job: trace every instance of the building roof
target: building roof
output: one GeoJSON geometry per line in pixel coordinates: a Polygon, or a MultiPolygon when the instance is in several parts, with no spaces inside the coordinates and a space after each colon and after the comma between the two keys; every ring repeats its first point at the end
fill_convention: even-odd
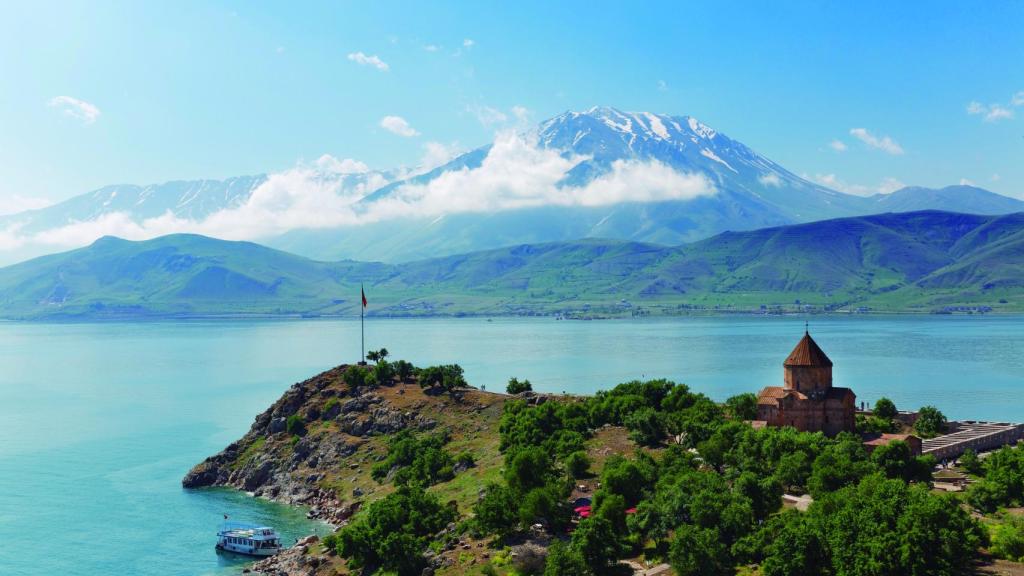
{"type": "MultiPolygon", "coordinates": [[[[758,405],[773,405],[777,406],[781,399],[791,395],[796,397],[798,400],[809,401],[814,401],[805,394],[795,389],[791,389],[775,386],[766,386],[758,393],[758,405]]],[[[854,394],[850,388],[842,387],[833,387],[825,390],[825,396],[820,400],[843,400],[848,395],[855,398],[854,394]]]]}
{"type": "Polygon", "coordinates": [[[879,446],[886,445],[893,441],[906,441],[912,437],[917,437],[911,434],[882,433],[877,435],[873,434],[864,436],[863,444],[873,446],[879,446]]]}
{"type": "Polygon", "coordinates": [[[807,331],[804,336],[799,342],[784,362],[784,366],[805,366],[828,367],[833,366],[832,362],[811,337],[807,331]]]}

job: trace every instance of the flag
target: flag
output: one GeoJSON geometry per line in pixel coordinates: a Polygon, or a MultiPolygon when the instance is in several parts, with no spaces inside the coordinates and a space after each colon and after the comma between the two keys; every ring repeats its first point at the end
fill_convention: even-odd
{"type": "Polygon", "coordinates": [[[361,285],[361,290],[362,308],[366,308],[368,303],[365,294],[365,292],[361,285]]]}

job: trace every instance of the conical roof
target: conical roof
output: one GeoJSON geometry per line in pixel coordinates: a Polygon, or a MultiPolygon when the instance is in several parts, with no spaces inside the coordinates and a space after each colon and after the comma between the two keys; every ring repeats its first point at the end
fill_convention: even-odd
{"type": "Polygon", "coordinates": [[[807,331],[804,336],[799,342],[784,362],[784,366],[833,366],[832,362],[811,337],[807,331]]]}

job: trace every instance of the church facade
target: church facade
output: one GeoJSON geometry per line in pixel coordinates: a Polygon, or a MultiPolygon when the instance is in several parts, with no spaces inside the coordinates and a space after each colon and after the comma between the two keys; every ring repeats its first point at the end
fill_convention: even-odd
{"type": "Polygon", "coordinates": [[[855,432],[856,397],[852,390],[842,387],[834,387],[832,379],[832,362],[806,331],[804,336],[784,362],[784,385],[764,387],[758,395],[758,420],[769,426],[791,426],[801,431],[822,432],[830,437],[845,431],[855,432]]]}

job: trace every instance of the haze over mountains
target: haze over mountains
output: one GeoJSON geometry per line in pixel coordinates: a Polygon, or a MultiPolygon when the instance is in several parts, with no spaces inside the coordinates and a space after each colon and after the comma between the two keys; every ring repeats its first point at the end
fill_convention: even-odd
{"type": "Polygon", "coordinates": [[[854,215],[932,209],[997,215],[1024,210],[1024,202],[969,186],[954,186],[937,190],[909,187],[890,194],[865,197],[844,194],[809,181],[691,117],[627,112],[604,107],[558,115],[525,134],[502,134],[492,144],[472,150],[428,172],[407,177],[404,170],[372,171],[360,163],[327,158],[277,174],[143,186],[108,186],[44,209],[0,217],[0,262],[10,262],[33,255],[86,244],[107,233],[137,239],[184,231],[236,239],[250,239],[316,259],[352,258],[399,262],[519,244],[595,238],[607,238],[672,245],[702,239],[726,230],[745,230],[854,215]]]}
{"type": "Polygon", "coordinates": [[[1024,310],[1024,214],[985,216],[927,211],[840,219],[743,232],[730,232],[678,247],[599,239],[517,246],[401,264],[315,261],[247,242],[230,242],[193,235],[171,235],[140,243],[105,237],[88,247],[0,269],[0,317],[19,319],[68,319],[216,315],[352,315],[359,309],[359,286],[365,283],[373,315],[631,314],[635,311],[672,314],[686,309],[722,307],[748,311],[764,306],[812,305],[820,309],[869,307],[877,310],[933,312],[952,306],[988,306],[1002,310],[1024,310]]]}

